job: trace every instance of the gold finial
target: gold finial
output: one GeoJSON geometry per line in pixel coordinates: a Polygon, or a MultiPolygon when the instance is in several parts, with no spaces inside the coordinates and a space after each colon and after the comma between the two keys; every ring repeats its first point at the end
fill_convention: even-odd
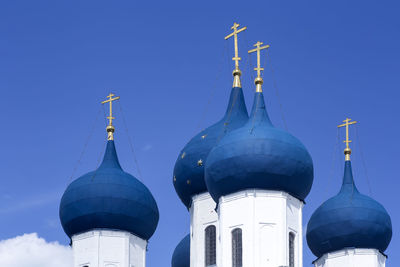
{"type": "Polygon", "coordinates": [[[350,122],[351,120],[350,118],[346,118],[343,122],[345,123],[337,126],[340,128],[345,126],[346,128],[346,140],[342,142],[346,143],[346,147],[344,151],[346,161],[350,161],[351,149],[349,147],[349,143],[353,141],[349,140],[349,125],[351,125],[357,123],[357,121],[354,121],[350,122]]]}
{"type": "Polygon", "coordinates": [[[234,31],[233,32],[225,37],[225,40],[229,39],[230,37],[234,36],[234,41],[235,55],[232,59],[234,62],[235,60],[235,68],[233,72],[234,80],[233,87],[241,87],[241,83],[240,78],[241,72],[239,69],[239,62],[241,59],[238,55],[238,49],[237,34],[247,29],[247,27],[244,27],[240,29],[238,29],[239,25],[238,23],[234,23],[232,27],[230,28],[234,31]]]}
{"type": "Polygon", "coordinates": [[[106,118],[109,119],[109,124],[106,129],[108,134],[107,140],[114,140],[113,134],[115,130],[114,126],[112,124],[112,120],[115,119],[112,115],[112,102],[116,100],[120,99],[120,97],[114,97],[115,95],[111,93],[107,96],[108,100],[102,101],[101,104],[109,103],[109,116],[106,118]]]}
{"type": "Polygon", "coordinates": [[[262,88],[263,80],[261,76],[261,71],[265,70],[263,69],[265,68],[261,68],[260,57],[260,51],[264,49],[266,49],[270,47],[269,45],[261,46],[263,43],[258,41],[256,44],[253,45],[257,48],[248,51],[249,54],[255,52],[257,52],[257,67],[253,69],[256,71],[257,71],[257,76],[255,79],[256,88],[256,92],[262,92],[262,88]]]}

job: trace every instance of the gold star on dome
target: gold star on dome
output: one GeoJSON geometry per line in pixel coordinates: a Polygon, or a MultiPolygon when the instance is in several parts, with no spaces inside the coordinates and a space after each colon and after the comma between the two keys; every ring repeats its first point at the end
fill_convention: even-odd
{"type": "Polygon", "coordinates": [[[202,166],[203,164],[203,162],[201,158],[200,160],[198,160],[197,164],[198,166],[202,166]]]}

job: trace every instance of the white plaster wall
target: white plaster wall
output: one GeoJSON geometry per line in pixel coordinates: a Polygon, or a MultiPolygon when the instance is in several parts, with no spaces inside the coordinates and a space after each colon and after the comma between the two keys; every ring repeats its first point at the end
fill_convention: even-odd
{"type": "Polygon", "coordinates": [[[302,213],[303,203],[297,199],[284,192],[254,189],[256,190],[246,190],[231,194],[220,198],[218,211],[219,219],[219,244],[217,246],[217,263],[218,267],[232,267],[232,250],[231,231],[236,228],[242,228],[242,238],[243,266],[260,267],[268,267],[289,266],[289,232],[295,233],[295,267],[302,267],[302,213]]]}
{"type": "Polygon", "coordinates": [[[72,236],[72,244],[74,260],[74,267],[81,267],[86,265],[90,267],[145,267],[145,261],[147,241],[140,238],[127,232],[122,231],[102,230],[95,230],[72,236]]]}
{"type": "Polygon", "coordinates": [[[385,267],[386,257],[376,249],[366,249],[349,248],[325,254],[314,262],[315,267],[385,267]]]}
{"type": "MultiPolygon", "coordinates": [[[[218,235],[219,231],[218,226],[218,216],[215,210],[216,204],[208,192],[204,193],[193,196],[192,200],[192,204],[190,208],[190,236],[191,240],[190,251],[190,267],[205,267],[205,228],[211,225],[216,225],[217,250],[218,252],[218,235]]],[[[217,251],[217,259],[219,257],[217,251]]]]}

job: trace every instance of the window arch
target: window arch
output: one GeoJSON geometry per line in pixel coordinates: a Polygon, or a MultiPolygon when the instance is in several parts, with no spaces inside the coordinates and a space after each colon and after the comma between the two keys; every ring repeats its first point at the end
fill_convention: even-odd
{"type": "Polygon", "coordinates": [[[290,232],[289,235],[289,267],[294,267],[295,265],[295,234],[292,232],[290,232]]]}
{"type": "Polygon", "coordinates": [[[209,225],[211,226],[206,227],[205,232],[205,266],[212,266],[216,265],[216,227],[213,225],[209,225]]]}
{"type": "Polygon", "coordinates": [[[243,229],[237,228],[233,230],[232,231],[232,267],[242,267],[242,230],[243,229]]]}

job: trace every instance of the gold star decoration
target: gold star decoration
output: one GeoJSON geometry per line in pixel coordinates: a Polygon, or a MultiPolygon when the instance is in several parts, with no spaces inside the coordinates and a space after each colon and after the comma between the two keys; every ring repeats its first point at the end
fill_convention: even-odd
{"type": "Polygon", "coordinates": [[[198,166],[202,166],[203,164],[203,162],[201,158],[200,160],[198,160],[197,164],[198,166]]]}

